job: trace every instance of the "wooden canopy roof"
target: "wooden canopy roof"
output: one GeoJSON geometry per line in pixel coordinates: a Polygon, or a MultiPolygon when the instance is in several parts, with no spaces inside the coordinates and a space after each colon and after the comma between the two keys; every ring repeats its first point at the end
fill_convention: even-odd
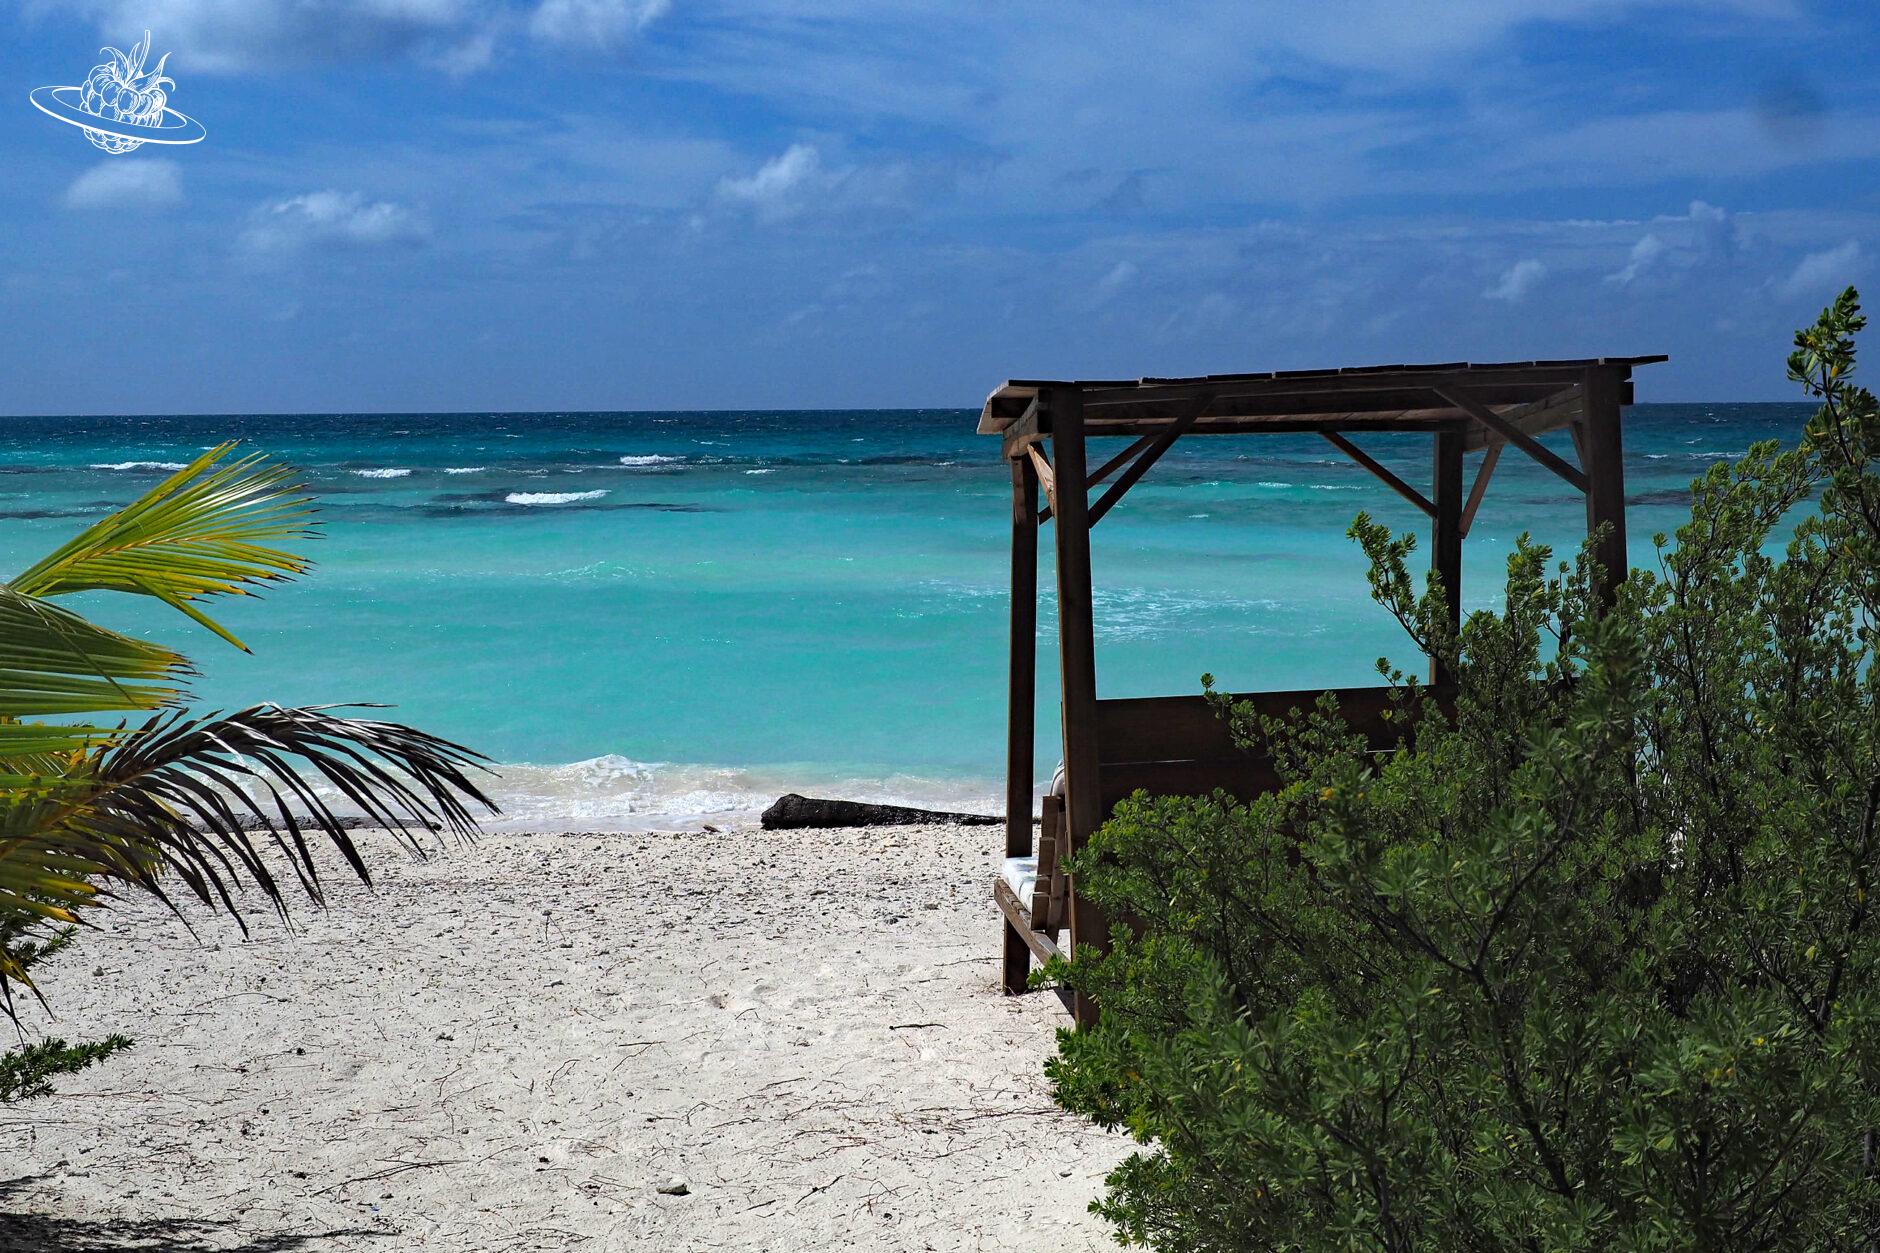
{"type": "Polygon", "coordinates": [[[1619,374],[1620,404],[1632,403],[1630,372],[1633,366],[1666,361],[1665,355],[1490,363],[1460,362],[1125,380],[1010,380],[986,399],[977,430],[1019,439],[1049,433],[1049,416],[1034,404],[1041,390],[1068,389],[1080,394],[1086,435],[1143,436],[1179,426],[1184,434],[1461,430],[1468,448],[1480,448],[1507,436],[1504,424],[1531,436],[1560,427],[1581,416],[1580,385],[1588,370],[1602,368],[1619,374]]]}

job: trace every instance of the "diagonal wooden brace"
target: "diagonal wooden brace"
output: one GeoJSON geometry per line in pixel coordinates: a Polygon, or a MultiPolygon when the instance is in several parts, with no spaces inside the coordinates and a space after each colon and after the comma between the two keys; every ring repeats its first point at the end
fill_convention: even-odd
{"type": "Polygon", "coordinates": [[[1589,489],[1587,476],[1519,427],[1497,414],[1491,409],[1458,390],[1435,388],[1433,393],[1447,404],[1464,412],[1521,449],[1535,460],[1584,493],[1589,489]]]}

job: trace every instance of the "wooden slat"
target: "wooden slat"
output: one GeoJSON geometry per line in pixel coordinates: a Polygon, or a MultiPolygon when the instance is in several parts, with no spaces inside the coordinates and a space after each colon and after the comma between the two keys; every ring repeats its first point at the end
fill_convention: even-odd
{"type": "Polygon", "coordinates": [[[1538,462],[1584,493],[1587,489],[1587,476],[1524,431],[1473,398],[1462,393],[1435,389],[1437,394],[1520,448],[1538,462]]]}
{"type": "MultiPolygon", "coordinates": [[[[1216,714],[1213,706],[1201,695],[1101,700],[1096,707],[1098,741],[1104,765],[1150,761],[1223,760],[1247,756],[1234,746],[1227,724],[1216,714]]],[[[1400,730],[1382,716],[1390,706],[1390,687],[1369,686],[1334,690],[1343,717],[1375,747],[1394,744],[1400,730]]],[[[1232,701],[1250,703],[1258,714],[1280,717],[1293,710],[1312,711],[1324,689],[1232,694],[1232,701]]]]}
{"type": "Polygon", "coordinates": [[[1037,879],[1032,899],[1031,912],[1034,928],[1055,936],[1059,923],[1054,907],[1063,898],[1063,873],[1061,856],[1063,840],[1062,814],[1058,796],[1048,794],[1042,798],[1037,879]]]}
{"type": "MultiPolygon", "coordinates": [[[[1014,456],[1016,442],[1039,438],[1049,427],[1033,425],[1030,405],[1040,389],[1057,386],[1083,390],[1093,402],[1086,419],[1092,431],[1118,416],[1165,417],[1188,396],[1210,389],[1221,399],[1212,414],[1349,413],[1359,415],[1417,409],[1430,386],[1454,386],[1499,409],[1537,403],[1556,392],[1573,388],[1587,365],[1579,362],[1537,362],[1513,368],[1464,366],[1196,378],[1186,379],[1042,383],[1013,381],[994,391],[984,404],[977,429],[983,434],[1013,433],[1005,454],[1014,456]]],[[[1644,360],[1613,359],[1625,403],[1631,403],[1630,367],[1644,360]]]]}
{"type": "MultiPolygon", "coordinates": [[[[1202,416],[1208,422],[1230,419],[1335,418],[1340,415],[1371,416],[1396,421],[1410,420],[1426,410],[1439,417],[1444,406],[1433,406],[1427,389],[1356,393],[1310,393],[1302,395],[1217,396],[1202,416]]],[[[1191,399],[1179,397],[1168,400],[1119,400],[1090,411],[1086,429],[1101,429],[1111,422],[1136,419],[1171,419],[1185,410],[1191,399]]],[[[1483,399],[1500,410],[1537,403],[1562,390],[1557,381],[1498,389],[1483,399]]]]}
{"type": "MultiPolygon", "coordinates": [[[[1384,417],[1356,413],[1340,412],[1323,415],[1278,415],[1271,417],[1204,418],[1191,425],[1188,435],[1228,435],[1317,433],[1328,430],[1347,432],[1424,432],[1447,429],[1461,429],[1470,423],[1446,407],[1425,409],[1414,415],[1384,417]]],[[[1092,423],[1085,429],[1088,438],[1131,437],[1164,432],[1174,419],[1164,416],[1120,418],[1092,423]]]]}
{"type": "Polygon", "coordinates": [[[1334,431],[1321,431],[1321,435],[1353,460],[1427,515],[1434,516],[1437,508],[1420,493],[1344,436],[1334,431]]]}
{"type": "Polygon", "coordinates": [[[1059,955],[1061,950],[1049,935],[1034,928],[1029,913],[1001,877],[993,880],[993,897],[1005,918],[1017,932],[1031,952],[1043,963],[1059,955]]]}
{"type": "Polygon", "coordinates": [[[1116,387],[1084,387],[1082,391],[1086,407],[1094,411],[1115,404],[1156,403],[1185,400],[1208,392],[1218,396],[1224,403],[1241,398],[1313,395],[1317,394],[1361,396],[1368,393],[1401,392],[1447,388],[1467,388],[1486,395],[1491,403],[1499,403],[1498,393],[1505,389],[1573,386],[1585,370],[1578,366],[1517,368],[1486,373],[1465,368],[1452,371],[1392,371],[1362,374],[1310,375],[1240,380],[1210,379],[1192,382],[1116,387]]]}
{"type": "Polygon", "coordinates": [[[1270,764],[1250,757],[1220,761],[1145,762],[1104,766],[1102,802],[1106,814],[1139,789],[1153,796],[1203,796],[1222,789],[1237,799],[1245,801],[1280,787],[1279,777],[1270,764]]]}

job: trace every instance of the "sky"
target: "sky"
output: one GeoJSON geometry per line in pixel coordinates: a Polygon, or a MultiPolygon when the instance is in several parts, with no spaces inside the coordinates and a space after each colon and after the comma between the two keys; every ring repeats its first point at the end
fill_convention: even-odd
{"type": "Polygon", "coordinates": [[[1004,377],[1122,377],[1388,363],[1670,353],[1637,373],[1641,401],[1794,399],[1782,365],[1792,333],[1847,282],[1880,288],[1880,7],[1869,0],[1323,0],[1309,4],[991,0],[7,0],[0,10],[0,300],[0,413],[423,411],[974,406],[1004,377]],[[151,29],[172,105],[208,128],[200,145],[108,156],[27,102],[33,87],[82,83],[104,43],[127,49],[151,29]]]}

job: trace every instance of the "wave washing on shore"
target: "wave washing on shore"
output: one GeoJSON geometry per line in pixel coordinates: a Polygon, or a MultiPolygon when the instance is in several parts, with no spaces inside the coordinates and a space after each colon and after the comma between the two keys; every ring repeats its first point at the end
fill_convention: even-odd
{"type": "MultiPolygon", "coordinates": [[[[320,504],[324,537],[307,548],[318,565],[305,581],[226,606],[222,616],[255,653],[240,655],[158,607],[96,602],[106,623],[186,645],[203,672],[195,687],[203,706],[384,700],[394,716],[511,762],[572,764],[508,766],[494,785],[510,827],[653,827],[752,815],[787,790],[987,813],[998,808],[1004,747],[1010,488],[996,440],[975,436],[972,411],[65,418],[13,418],[0,432],[0,569],[24,567],[96,517],[226,438],[241,438],[302,468],[320,504]]],[[[1309,436],[1183,440],[1102,527],[1094,555],[1101,693],[1116,696],[1194,692],[1205,670],[1231,689],[1281,689],[1370,682],[1378,655],[1415,663],[1395,626],[1367,600],[1362,559],[1344,533],[1360,508],[1401,529],[1424,530],[1425,520],[1380,483],[1309,436]]],[[[1808,408],[1794,405],[1642,406],[1626,422],[1633,560],[1651,562],[1650,536],[1687,516],[1690,477],[1761,438],[1795,439],[1808,408]]],[[[1466,549],[1465,603],[1493,605],[1515,534],[1577,544],[1584,510],[1573,491],[1524,457],[1503,457],[1466,549]]],[[[1411,483],[1428,481],[1427,439],[1368,435],[1359,442],[1411,483]]],[[[1049,634],[1040,663],[1038,773],[1057,760],[1049,634]]],[[[1055,630],[1046,531],[1043,632],[1055,630]]]]}
{"type": "Polygon", "coordinates": [[[1002,804],[988,786],[910,776],[850,777],[814,766],[727,767],[639,762],[613,754],[559,766],[501,765],[485,790],[504,809],[501,817],[485,825],[500,831],[637,830],[653,827],[685,827],[753,820],[781,795],[790,792],[951,812],[994,813],[1002,804]]]}

